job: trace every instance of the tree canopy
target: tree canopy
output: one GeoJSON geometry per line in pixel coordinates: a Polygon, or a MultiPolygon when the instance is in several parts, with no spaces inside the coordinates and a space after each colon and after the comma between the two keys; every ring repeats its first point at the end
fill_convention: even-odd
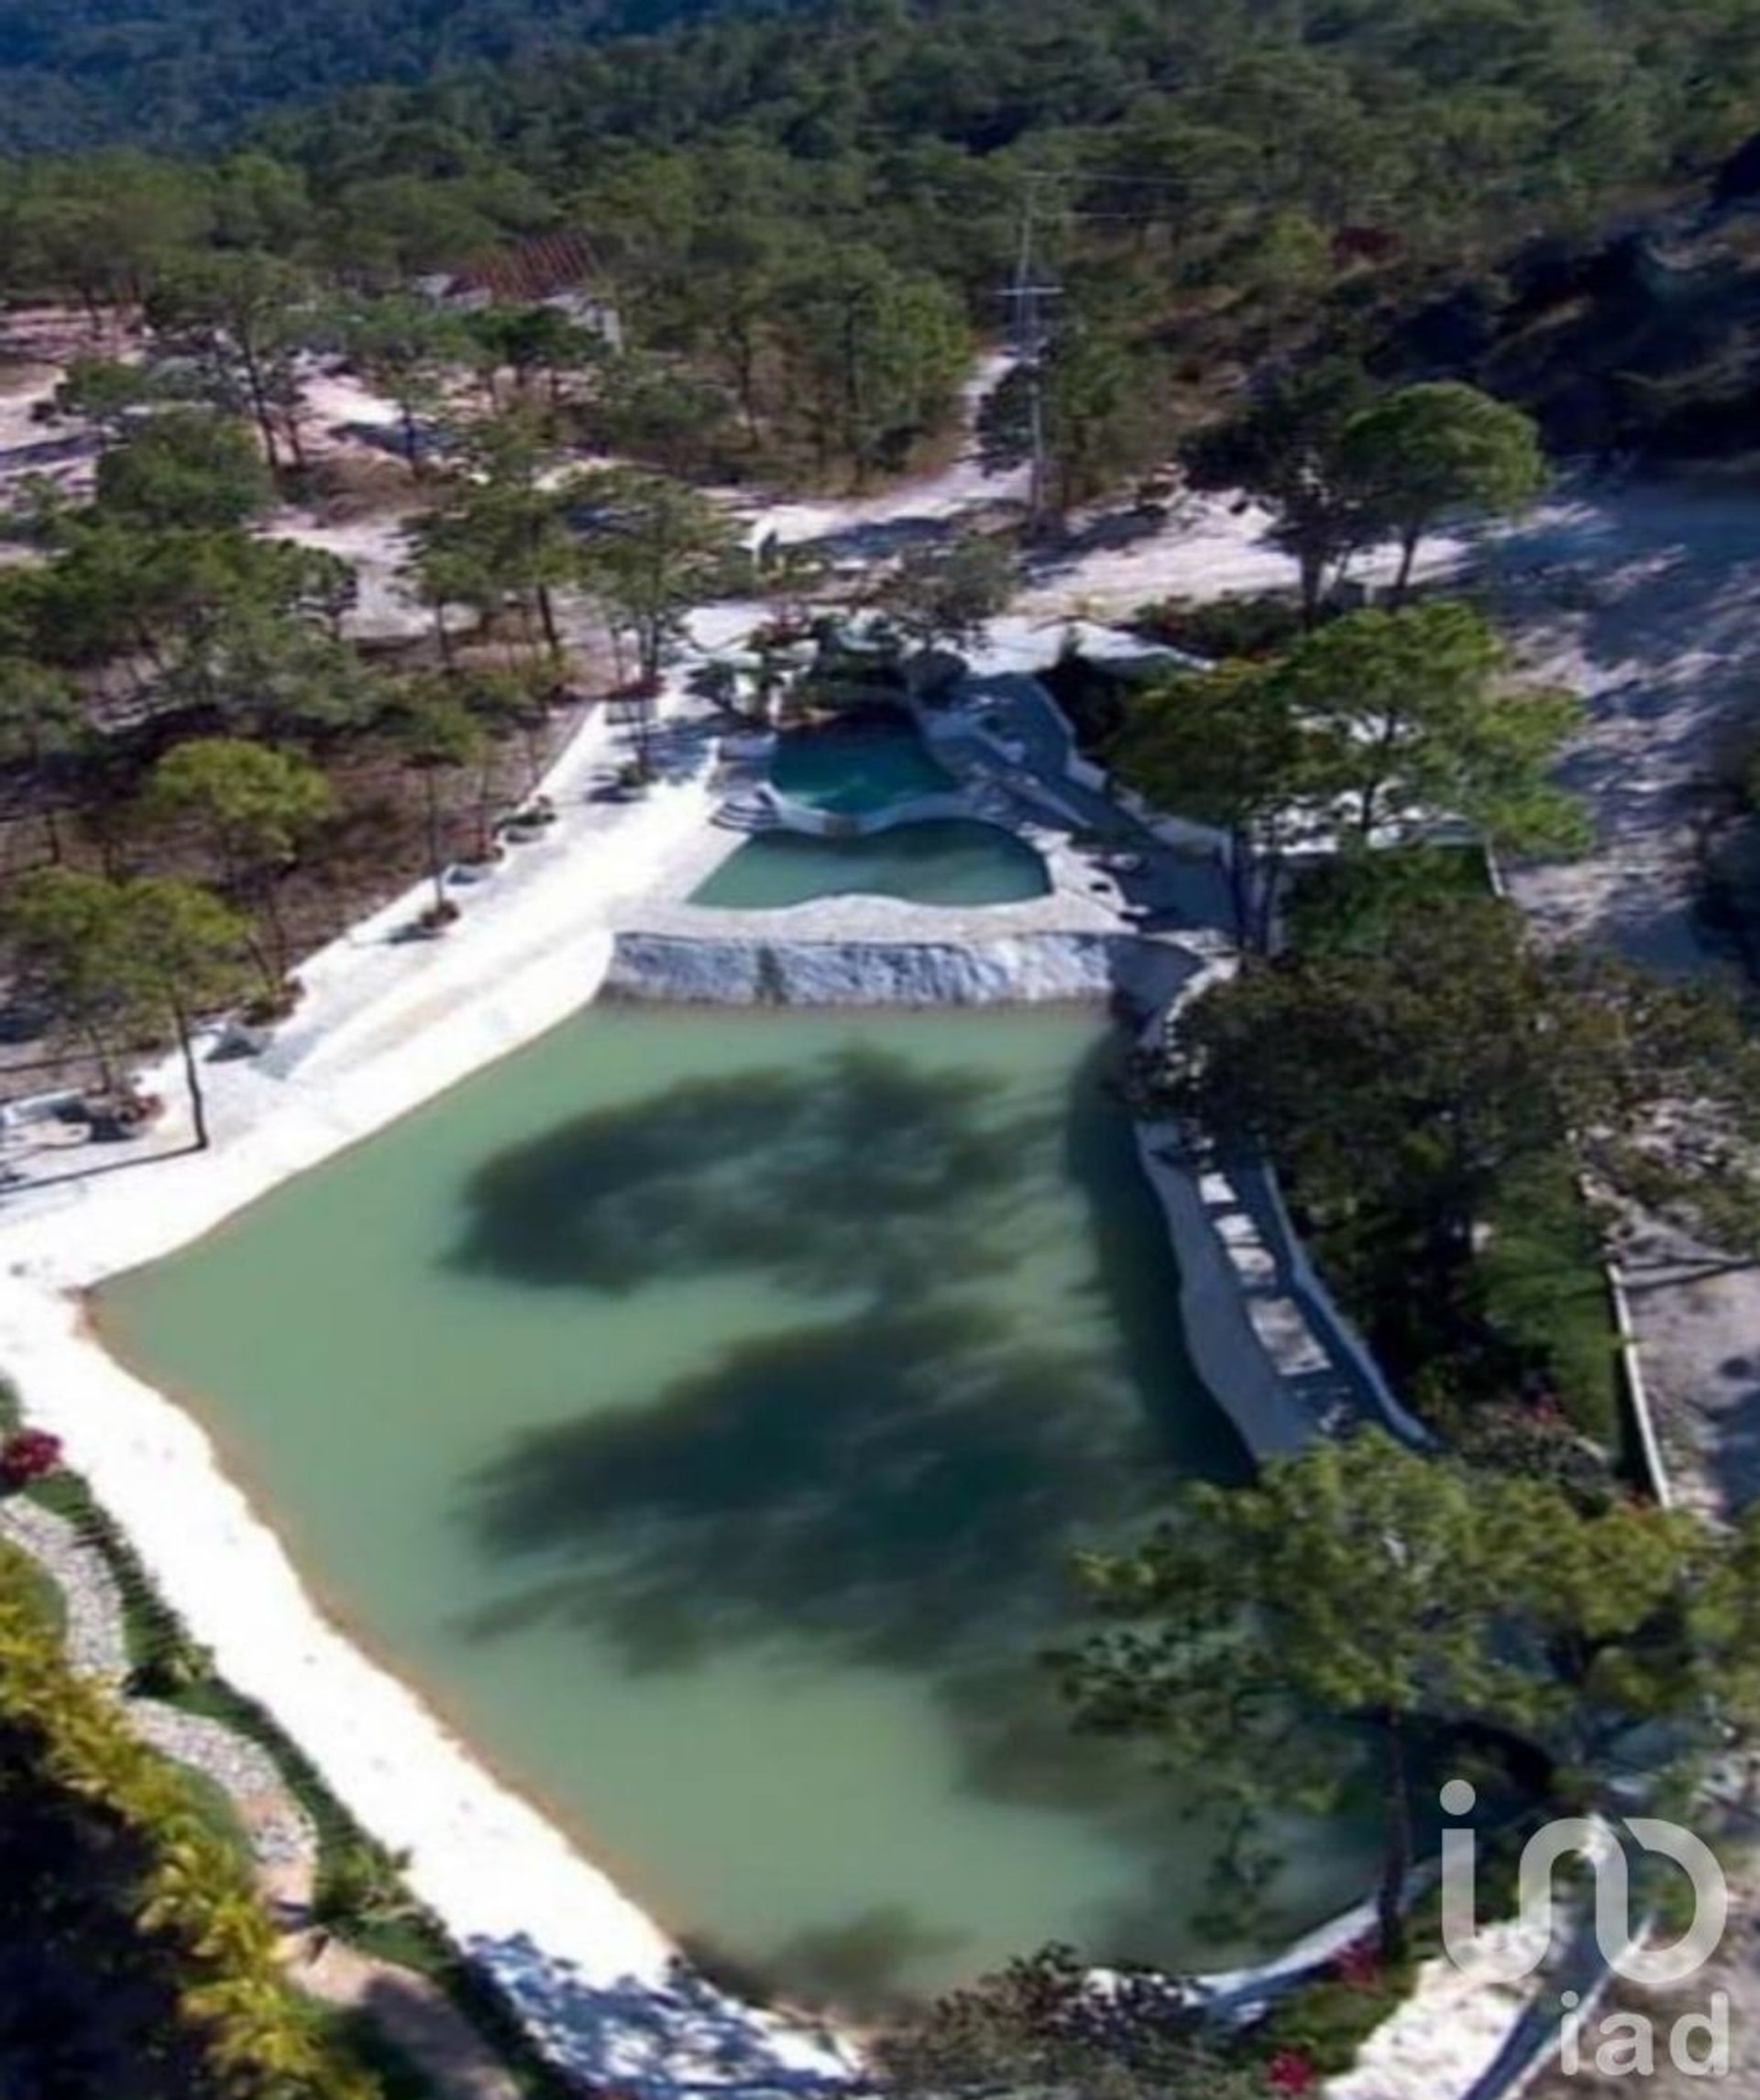
{"type": "Polygon", "coordinates": [[[1760,1073],[1738,1009],[1715,987],[1657,982],[1610,959],[1542,950],[1528,940],[1514,907],[1459,892],[1422,896],[1371,928],[1360,946],[1311,942],[1247,968],[1190,1007],[1165,1058],[1146,1076],[1153,1097],[1223,1147],[1270,1157],[1290,1177],[1336,1286],[1368,1314],[1372,1336],[1409,1369],[1406,1323],[1421,1310],[1427,1335],[1475,1320],[1475,1246],[1499,1192],[1517,1171],[1561,1157],[1600,1184],[1678,1206],[1715,1237],[1745,1247],[1755,1235],[1755,1189],[1743,1144],[1753,1134],[1760,1073]]]}
{"type": "Polygon", "coordinates": [[[1282,654],[1167,674],[1135,692],[1108,753],[1127,780],[1160,807],[1214,823],[1231,832],[1238,911],[1243,929],[1259,947],[1268,946],[1284,856],[1298,841],[1334,838],[1357,848],[1421,840],[1442,819],[1467,819],[1494,845],[1531,852],[1569,850],[1580,841],[1583,822],[1575,804],[1550,778],[1560,747],[1581,716],[1571,695],[1512,681],[1502,644],[1477,610],[1461,601],[1437,599],[1392,611],[1372,609],[1343,615],[1301,637],[1282,654]]]}
{"type": "Polygon", "coordinates": [[[1083,1568],[1094,1598],[1116,1621],[1063,1659],[1069,1690],[1091,1727],[1150,1734],[1179,1767],[1201,1774],[1249,1807],[1338,1776],[1348,1762],[1337,1740],[1314,1733],[1316,1718],[1347,1721],[1369,1739],[1378,1760],[1383,1843],[1379,1913],[1384,1950],[1400,1953],[1420,1750],[1437,1732],[1466,1725],[1543,1745],[1566,1763],[1583,1755],[1585,1695],[1631,1722],[1661,1715],[1700,1725],[1716,1660],[1700,1644],[1700,1611],[1722,1611],[1734,1562],[1712,1578],[1720,1551],[1693,1517],[1629,1505],[1586,1516],[1548,1483],[1471,1470],[1365,1431],[1346,1439],[1320,1438],[1300,1457],[1273,1462],[1248,1489],[1187,1488],[1175,1514],[1137,1552],[1088,1556],[1083,1568]]]}
{"type": "Polygon", "coordinates": [[[1357,414],[1344,429],[1339,444],[1345,468],[1374,525],[1392,530],[1402,549],[1396,592],[1404,592],[1423,536],[1446,518],[1512,512],[1539,494],[1547,470],[1534,419],[1460,381],[1428,382],[1395,390],[1357,414]]]}

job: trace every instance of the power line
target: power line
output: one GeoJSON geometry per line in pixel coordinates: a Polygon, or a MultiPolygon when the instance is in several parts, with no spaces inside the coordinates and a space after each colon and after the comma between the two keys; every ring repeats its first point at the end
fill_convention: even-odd
{"type": "Polygon", "coordinates": [[[1042,302],[1060,296],[1062,286],[1040,277],[1035,247],[1037,225],[1039,176],[1029,171],[1023,179],[1016,270],[1003,295],[1008,303],[1018,367],[1024,374],[1027,390],[1029,452],[1028,530],[1037,531],[1044,511],[1047,480],[1047,451],[1044,408],[1043,364],[1048,336],[1042,302]]]}

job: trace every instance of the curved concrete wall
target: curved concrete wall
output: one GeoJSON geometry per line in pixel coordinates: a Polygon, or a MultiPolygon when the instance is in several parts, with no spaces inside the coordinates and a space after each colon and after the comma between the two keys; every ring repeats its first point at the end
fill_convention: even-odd
{"type": "Polygon", "coordinates": [[[974,808],[967,794],[958,787],[902,797],[873,810],[840,811],[820,808],[765,786],[755,797],[773,813],[781,828],[822,838],[853,838],[872,835],[905,825],[942,819],[962,819],[976,821],[990,821],[974,808]]]}
{"type": "Polygon", "coordinates": [[[1050,933],[974,942],[816,940],[700,938],[633,930],[617,933],[604,984],[605,995],[701,1004],[812,1006],[1027,1004],[1105,998],[1122,986],[1138,998],[1164,999],[1193,962],[1177,950],[1150,946],[1133,935],[1050,933]]]}
{"type": "Polygon", "coordinates": [[[1139,1160],[1166,1218],[1180,1278],[1181,1314],[1188,1353],[1201,1381],[1225,1412],[1251,1456],[1258,1461],[1300,1452],[1315,1434],[1314,1419],[1271,1358],[1249,1318],[1247,1300],[1227,1245],[1216,1230],[1198,1179],[1180,1163],[1171,1127],[1139,1123],[1135,1133],[1139,1160]]]}

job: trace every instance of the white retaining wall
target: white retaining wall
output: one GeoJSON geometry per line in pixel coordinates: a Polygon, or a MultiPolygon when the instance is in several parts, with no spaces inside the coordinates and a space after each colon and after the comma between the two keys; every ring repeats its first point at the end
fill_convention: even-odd
{"type": "Polygon", "coordinates": [[[1049,933],[981,941],[866,941],[699,938],[636,930],[618,932],[604,984],[606,995],[696,1004],[815,1006],[1025,1004],[1103,999],[1122,984],[1160,998],[1193,961],[1183,951],[1118,933],[1049,933]]]}

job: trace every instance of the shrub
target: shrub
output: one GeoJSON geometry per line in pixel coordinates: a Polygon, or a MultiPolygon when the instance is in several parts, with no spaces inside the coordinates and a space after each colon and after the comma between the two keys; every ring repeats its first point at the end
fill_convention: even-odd
{"type": "Polygon", "coordinates": [[[1267,2084],[1275,2094],[1297,2095],[1308,2092],[1316,2083],[1318,2074],[1313,2062],[1299,2051],[1286,2048],[1276,2051],[1267,2063],[1267,2084]]]}
{"type": "Polygon", "coordinates": [[[314,1904],[314,1917],[330,1929],[350,1935],[379,1924],[409,1919],[419,1912],[402,1878],[408,1864],[408,1854],[392,1855],[372,1842],[364,1840],[331,1849],[324,1857],[314,1904]]]}
{"type": "Polygon", "coordinates": [[[243,1009],[242,1019],[249,1027],[267,1027],[290,1017],[304,993],[303,982],[293,976],[281,982],[273,993],[264,991],[250,1000],[243,1009]]]}
{"type": "MultiPolygon", "coordinates": [[[[41,1620],[30,1602],[29,1563],[12,1552],[0,1554],[0,1742],[9,1801],[59,1835],[60,1899],[85,1931],[101,1934],[111,1974],[94,1981],[116,2011],[148,2005],[155,2043],[180,2091],[226,2092],[246,2100],[322,2093],[331,2100],[376,2100],[380,2088],[336,2054],[280,1972],[275,1929],[237,1853],[190,1814],[190,1790],[172,1766],[136,1740],[108,1693],[74,1672],[61,1655],[59,1633],[41,1620]]],[[[170,2091],[167,2077],[148,2078],[141,2063],[140,2092],[170,2091]]]]}
{"type": "MultiPolygon", "coordinates": [[[[1414,1979],[1412,1963],[1378,1964],[1373,1974],[1361,1982],[1332,1974],[1301,1986],[1275,2006],[1260,2031],[1269,2067],[1284,2059],[1306,2062],[1314,2077],[1336,2075],[1350,2068],[1366,2039],[1399,2008],[1411,1991],[1414,1979]]],[[[1282,2087],[1283,2091],[1301,2091],[1303,2087],[1282,2087]]]]}
{"type": "Polygon", "coordinates": [[[13,1430],[0,1446],[0,1484],[10,1489],[19,1489],[60,1470],[64,1457],[61,1440],[51,1433],[32,1427],[13,1430]]]}
{"type": "Polygon", "coordinates": [[[1065,652],[1040,678],[1070,725],[1079,750],[1089,758],[1103,758],[1106,746],[1124,726],[1128,708],[1129,684],[1112,671],[1072,650],[1065,652]]]}
{"type": "Polygon", "coordinates": [[[1293,644],[1304,631],[1302,611],[1294,599],[1270,594],[1194,602],[1176,598],[1141,608],[1132,623],[1146,638],[1198,656],[1213,659],[1265,657],[1276,654],[1293,644]]]}

